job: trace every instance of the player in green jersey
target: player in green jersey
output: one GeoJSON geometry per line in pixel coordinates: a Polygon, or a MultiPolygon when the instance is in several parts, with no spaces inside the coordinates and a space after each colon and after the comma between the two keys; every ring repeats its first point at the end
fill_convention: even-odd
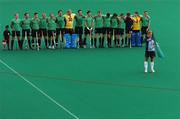
{"type": "Polygon", "coordinates": [[[13,50],[14,42],[15,37],[17,37],[18,41],[19,48],[22,49],[22,46],[20,38],[20,33],[21,27],[20,26],[21,20],[19,18],[19,13],[16,13],[14,17],[14,19],[12,19],[10,24],[12,31],[12,35],[11,46],[11,50],[13,50]]]}
{"type": "Polygon", "coordinates": [[[116,41],[117,43],[118,33],[118,27],[119,21],[117,13],[114,13],[112,17],[111,18],[111,22],[110,20],[111,24],[111,35],[114,42],[114,47],[116,47],[117,46],[116,41]]]}
{"type": "Polygon", "coordinates": [[[147,38],[147,33],[150,28],[150,19],[151,21],[149,14],[148,16],[148,11],[144,11],[144,15],[145,16],[141,17],[141,27],[142,25],[141,30],[141,45],[144,41],[145,43],[145,39],[147,38]]]}
{"type": "Polygon", "coordinates": [[[40,36],[39,33],[40,35],[39,29],[39,25],[40,21],[38,17],[38,12],[37,14],[35,11],[34,16],[31,21],[30,25],[32,30],[32,35],[31,33],[32,37],[32,47],[34,48],[35,43],[34,45],[34,39],[36,39],[37,48],[39,49],[41,44],[40,36]]]}
{"type": "Polygon", "coordinates": [[[94,46],[96,47],[96,39],[99,39],[99,48],[103,48],[104,46],[103,31],[103,18],[101,12],[102,11],[98,11],[96,16],[94,16],[95,28],[95,42],[94,46]]]}
{"type": "Polygon", "coordinates": [[[42,18],[40,18],[40,24],[39,22],[40,31],[39,29],[40,35],[41,40],[42,39],[42,37],[45,42],[45,47],[48,48],[47,37],[47,21],[48,19],[46,17],[46,13],[42,13],[42,18]]]}
{"type": "Polygon", "coordinates": [[[64,11],[60,10],[59,9],[58,14],[56,17],[56,22],[57,26],[56,31],[56,43],[58,43],[58,39],[60,35],[61,38],[61,43],[65,42],[64,41],[64,27],[65,23],[64,22],[63,12],[64,11]]]}
{"type": "Polygon", "coordinates": [[[48,37],[49,47],[50,49],[54,49],[56,44],[57,47],[56,41],[55,43],[56,33],[56,19],[53,13],[50,13],[47,26],[48,26],[48,37]]]}
{"type": "Polygon", "coordinates": [[[75,23],[76,21],[75,28],[75,33],[78,34],[79,38],[79,45],[82,49],[83,45],[82,40],[83,28],[83,24],[85,16],[83,16],[82,10],[78,10],[78,12],[76,16],[75,17],[75,23]]]}
{"type": "Polygon", "coordinates": [[[111,33],[110,29],[111,25],[110,21],[111,17],[110,18],[110,13],[107,13],[106,16],[103,17],[103,21],[104,25],[103,30],[103,40],[105,36],[107,39],[107,47],[110,48],[111,48],[111,42],[110,31],[111,33]]]}
{"type": "Polygon", "coordinates": [[[123,13],[122,12],[118,18],[119,19],[118,28],[118,37],[117,41],[118,45],[116,46],[121,47],[119,46],[124,47],[124,36],[125,22],[124,21],[125,17],[123,13]]]}
{"type": "Polygon", "coordinates": [[[24,18],[21,22],[22,32],[22,43],[21,41],[23,47],[23,43],[25,39],[25,37],[26,37],[28,41],[29,48],[32,49],[31,45],[30,36],[30,24],[31,20],[29,18],[29,13],[24,13],[24,18]]]}
{"type": "Polygon", "coordinates": [[[87,11],[87,17],[85,19],[85,23],[84,24],[85,28],[84,33],[84,40],[83,43],[85,48],[86,46],[86,39],[87,35],[90,35],[90,48],[93,48],[93,46],[94,48],[92,35],[94,23],[93,18],[91,15],[91,11],[87,11]]]}

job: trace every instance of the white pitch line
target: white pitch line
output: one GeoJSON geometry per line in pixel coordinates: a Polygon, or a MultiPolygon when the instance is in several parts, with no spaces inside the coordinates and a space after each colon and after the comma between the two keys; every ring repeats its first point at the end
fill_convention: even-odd
{"type": "Polygon", "coordinates": [[[66,108],[60,104],[54,99],[47,94],[39,88],[34,84],[28,80],[23,76],[15,70],[12,68],[10,66],[0,59],[0,63],[1,63],[9,69],[18,76],[23,79],[23,80],[34,88],[48,99],[58,106],[59,107],[61,108],[69,114],[76,119],[79,119],[76,115],[71,112],[66,108]]]}

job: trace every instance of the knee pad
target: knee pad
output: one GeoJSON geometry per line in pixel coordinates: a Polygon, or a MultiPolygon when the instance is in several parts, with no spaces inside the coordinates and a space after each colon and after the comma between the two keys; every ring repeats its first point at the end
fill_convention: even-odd
{"type": "Polygon", "coordinates": [[[71,44],[71,48],[77,48],[78,35],[76,34],[72,34],[71,44]]]}
{"type": "Polygon", "coordinates": [[[64,34],[65,47],[66,48],[70,48],[71,46],[71,38],[70,34],[64,34]]]}

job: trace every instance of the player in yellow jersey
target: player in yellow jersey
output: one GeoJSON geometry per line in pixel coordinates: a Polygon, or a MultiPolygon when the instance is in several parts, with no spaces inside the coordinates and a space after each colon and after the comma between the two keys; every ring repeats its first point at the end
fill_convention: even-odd
{"type": "Polygon", "coordinates": [[[132,32],[131,43],[132,47],[136,47],[134,46],[140,47],[141,45],[141,34],[140,36],[141,25],[140,27],[141,18],[138,13],[139,12],[135,12],[134,16],[132,18],[132,23],[133,21],[132,28],[132,32]]]}
{"type": "Polygon", "coordinates": [[[65,26],[65,33],[68,34],[68,33],[71,34],[73,33],[73,26],[75,14],[73,13],[72,12],[70,8],[64,16],[65,26]]]}

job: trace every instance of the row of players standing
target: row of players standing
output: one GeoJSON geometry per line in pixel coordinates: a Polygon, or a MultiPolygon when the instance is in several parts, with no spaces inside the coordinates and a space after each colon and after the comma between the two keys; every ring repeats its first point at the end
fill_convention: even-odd
{"type": "MultiPolygon", "coordinates": [[[[104,47],[104,41],[107,36],[107,43],[106,43],[109,48],[112,47],[112,41],[114,41],[114,47],[124,46],[131,45],[132,47],[136,46],[140,47],[142,43],[146,36],[146,34],[150,27],[150,18],[147,11],[144,12],[144,16],[140,16],[136,11],[133,16],[128,12],[125,16],[122,12],[119,16],[116,13],[112,14],[108,13],[103,16],[99,10],[96,15],[92,17],[91,11],[87,11],[87,15],[85,16],[83,15],[82,10],[78,10],[77,14],[72,13],[69,9],[65,15],[63,15],[63,10],[59,10],[57,16],[54,16],[54,14],[50,13],[47,19],[46,13],[42,13],[42,18],[38,18],[38,13],[34,13],[34,16],[31,20],[29,17],[29,13],[24,13],[24,19],[19,19],[19,14],[16,12],[15,17],[10,24],[12,31],[11,49],[13,50],[15,36],[18,40],[19,48],[22,49],[25,36],[28,40],[29,49],[33,49],[35,45],[35,39],[37,39],[37,47],[41,48],[41,40],[43,36],[46,48],[53,48],[58,47],[58,40],[61,39],[61,42],[64,42],[64,34],[71,34],[76,33],[79,37],[79,47],[86,47],[87,35],[92,34],[94,31],[95,35],[91,35],[91,47],[97,48],[97,41],[99,41],[99,47],[102,48],[104,47]],[[84,40],[82,37],[84,33],[84,40]],[[124,31],[125,33],[127,35],[124,35],[124,31]],[[74,23],[75,20],[75,25],[74,23]],[[22,28],[22,33],[21,31],[22,28]]],[[[4,31],[4,35],[10,40],[10,33],[5,33],[4,31]]],[[[7,45],[9,50],[9,40],[8,40],[7,45]]]]}

